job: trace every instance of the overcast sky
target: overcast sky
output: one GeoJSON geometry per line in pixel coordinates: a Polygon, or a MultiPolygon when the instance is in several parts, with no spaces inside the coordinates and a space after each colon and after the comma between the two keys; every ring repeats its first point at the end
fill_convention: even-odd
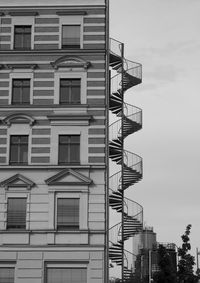
{"type": "Polygon", "coordinates": [[[125,54],[128,59],[142,63],[143,67],[143,83],[131,89],[125,96],[126,101],[143,109],[143,129],[126,139],[126,148],[142,156],[144,164],[144,176],[141,182],[127,190],[127,195],[144,206],[144,220],[146,225],[154,227],[159,242],[175,242],[178,246],[181,242],[180,237],[183,233],[187,224],[192,224],[191,241],[194,254],[196,247],[200,247],[200,143],[200,15],[200,0],[110,0],[110,36],[125,43],[125,54]]]}

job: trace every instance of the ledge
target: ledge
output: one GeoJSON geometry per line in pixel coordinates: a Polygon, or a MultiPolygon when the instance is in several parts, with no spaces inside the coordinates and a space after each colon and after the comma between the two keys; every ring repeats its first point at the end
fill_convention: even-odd
{"type": "Polygon", "coordinates": [[[88,13],[86,11],[74,10],[69,10],[67,11],[57,11],[56,14],[60,16],[65,15],[85,15],[88,13]]]}
{"type": "Polygon", "coordinates": [[[90,164],[82,165],[37,165],[32,165],[32,164],[24,166],[20,165],[19,166],[15,165],[16,166],[10,165],[2,165],[1,163],[0,168],[0,170],[20,170],[54,170],[70,168],[71,169],[94,169],[96,168],[101,169],[105,169],[106,165],[95,164],[89,165],[90,164]]]}
{"type": "Polygon", "coordinates": [[[5,67],[9,69],[32,69],[32,70],[37,68],[39,66],[36,64],[5,64],[5,67]]]}
{"type": "Polygon", "coordinates": [[[23,11],[10,11],[8,14],[11,16],[37,16],[39,13],[36,11],[25,11],[21,10],[23,11]]]}
{"type": "Polygon", "coordinates": [[[87,114],[70,114],[66,115],[48,115],[47,117],[50,121],[52,125],[71,125],[76,126],[74,125],[84,126],[89,125],[89,122],[92,118],[92,116],[87,114]]]}

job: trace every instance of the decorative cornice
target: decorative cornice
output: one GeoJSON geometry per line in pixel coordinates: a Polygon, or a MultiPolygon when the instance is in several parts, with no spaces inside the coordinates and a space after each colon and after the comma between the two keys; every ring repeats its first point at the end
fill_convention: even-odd
{"type": "Polygon", "coordinates": [[[32,69],[32,70],[37,68],[39,66],[36,64],[5,64],[5,67],[9,69],[32,69]]]}
{"type": "Polygon", "coordinates": [[[55,175],[51,177],[46,180],[45,181],[48,186],[54,185],[71,185],[79,185],[77,186],[83,185],[87,185],[87,186],[91,184],[92,182],[92,180],[85,176],[79,173],[74,170],[70,169],[65,169],[55,175]],[[73,181],[62,181],[65,177],[70,176],[70,175],[76,179],[73,181]]]}
{"type": "Polygon", "coordinates": [[[56,62],[51,62],[51,66],[52,65],[54,69],[65,68],[79,68],[88,69],[91,64],[91,63],[82,59],[78,57],[74,57],[64,56],[54,61],[56,62]]]}
{"type": "Polygon", "coordinates": [[[20,124],[29,123],[30,127],[31,126],[34,124],[35,120],[35,119],[30,116],[26,114],[20,113],[15,113],[13,114],[12,114],[8,116],[2,120],[2,123],[7,125],[9,127],[12,123],[16,123],[20,124]]]}
{"type": "Polygon", "coordinates": [[[65,15],[85,15],[88,13],[86,11],[78,10],[69,10],[67,11],[57,11],[56,14],[60,16],[65,15]]]}
{"type": "Polygon", "coordinates": [[[17,174],[7,179],[0,183],[0,186],[6,188],[4,189],[8,189],[10,187],[27,188],[29,191],[35,184],[35,183],[31,181],[31,180],[20,174],[17,174]],[[23,183],[18,183],[19,181],[23,183]]]}
{"type": "Polygon", "coordinates": [[[29,11],[23,10],[25,11],[21,10],[22,11],[16,10],[18,11],[10,11],[8,14],[11,16],[37,16],[39,13],[36,11],[29,11]]]}

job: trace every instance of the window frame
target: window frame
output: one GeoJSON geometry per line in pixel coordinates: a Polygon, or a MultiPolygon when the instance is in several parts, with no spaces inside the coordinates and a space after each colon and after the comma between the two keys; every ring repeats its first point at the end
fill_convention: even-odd
{"type": "Polygon", "coordinates": [[[33,50],[34,48],[34,37],[35,21],[35,17],[33,16],[13,16],[12,18],[11,35],[11,49],[14,50],[19,51],[15,49],[14,48],[14,27],[17,26],[26,26],[30,25],[31,27],[31,48],[29,49],[23,50],[26,51],[33,50]]]}
{"type": "Polygon", "coordinates": [[[79,135],[77,134],[67,134],[65,135],[62,134],[58,135],[58,164],[60,165],[64,165],[68,164],[66,165],[80,164],[81,162],[81,157],[80,153],[81,147],[81,138],[79,133],[79,135]],[[71,155],[69,153],[69,159],[67,161],[63,162],[60,161],[60,157],[61,145],[63,145],[67,147],[67,151],[71,151],[71,146],[75,145],[79,145],[79,157],[77,162],[75,161],[74,163],[71,159],[71,155]],[[61,143],[60,138],[60,137],[64,137],[62,136],[69,137],[70,141],[70,142],[61,143]],[[78,136],[79,138],[79,143],[75,142],[71,142],[71,138],[75,136],[78,136]]]}
{"type": "MultiPolygon", "coordinates": [[[[29,140],[29,135],[21,134],[23,135],[19,134],[21,135],[17,134],[16,136],[16,134],[12,135],[14,134],[10,135],[9,146],[9,165],[13,166],[28,165],[29,161],[29,147],[30,149],[29,143],[30,145],[29,140]],[[18,137],[22,137],[26,136],[27,138],[27,162],[20,162],[14,163],[16,162],[11,162],[11,141],[12,137],[15,137],[13,136],[18,137]]],[[[21,145],[22,145],[25,143],[15,143],[20,146],[21,145]]]]}
{"type": "Polygon", "coordinates": [[[68,70],[63,71],[62,69],[59,71],[55,72],[55,77],[54,100],[54,104],[58,104],[62,106],[68,106],[75,105],[86,104],[87,98],[87,73],[88,72],[84,71],[81,72],[76,70],[75,72],[68,70]],[[60,80],[62,79],[80,79],[80,103],[76,104],[60,104],[60,80]]]}
{"type": "Polygon", "coordinates": [[[79,231],[80,229],[80,197],[78,197],[70,198],[66,196],[67,197],[59,197],[59,195],[56,199],[56,226],[55,226],[57,231],[66,231],[64,232],[79,231]],[[64,225],[59,227],[58,222],[58,201],[61,200],[65,200],[63,199],[71,200],[69,201],[74,200],[78,200],[78,225],[70,226],[65,225],[65,228],[63,227],[64,225]]]}
{"type": "Polygon", "coordinates": [[[62,26],[67,25],[80,25],[80,48],[77,49],[83,49],[83,16],[71,15],[67,15],[69,16],[60,16],[60,27],[59,44],[59,49],[68,50],[73,49],[71,48],[62,48],[62,26]]]}
{"type": "Polygon", "coordinates": [[[12,99],[11,104],[14,105],[30,105],[31,84],[31,79],[29,78],[12,78],[12,99]],[[14,95],[14,89],[16,88],[20,88],[20,102],[17,102],[19,103],[13,101],[14,95]],[[29,90],[29,100],[28,102],[24,102],[23,99],[23,90],[25,89],[28,88],[29,90]],[[20,87],[16,86],[14,86],[14,82],[18,80],[19,81],[21,81],[22,85],[20,87]],[[28,86],[23,86],[23,82],[25,81],[29,81],[29,86],[27,87],[28,86]]]}
{"type": "MultiPolygon", "coordinates": [[[[63,24],[62,27],[62,39],[61,46],[63,50],[67,50],[70,49],[68,50],[77,49],[81,49],[81,25],[79,24],[63,24]],[[75,42],[73,44],[65,44],[63,43],[64,39],[65,39],[63,35],[64,34],[63,30],[64,32],[64,27],[79,27],[79,40],[78,44],[75,44],[75,42]]],[[[74,38],[74,42],[75,40],[76,41],[77,38],[75,36],[74,38]]]]}
{"type": "Polygon", "coordinates": [[[74,185],[73,188],[73,193],[68,186],[70,191],[66,192],[66,184],[63,189],[61,186],[50,188],[49,189],[48,194],[49,192],[49,204],[51,208],[50,212],[49,213],[49,229],[52,229],[57,231],[57,233],[80,233],[83,229],[85,232],[88,228],[88,206],[89,208],[88,197],[89,191],[88,186],[82,186],[74,185]],[[61,199],[62,198],[75,199],[73,198],[79,199],[79,230],[57,230],[57,199],[61,199]]]}
{"type": "Polygon", "coordinates": [[[81,78],[60,78],[60,82],[59,97],[59,104],[62,105],[72,105],[81,104],[81,78]],[[79,88],[79,100],[75,101],[73,101],[73,89],[77,86],[74,84],[73,86],[73,81],[79,81],[79,85],[77,85],[79,88]],[[66,101],[61,100],[61,88],[62,86],[65,90],[65,92],[67,88],[69,92],[69,102],[64,102],[66,101]],[[69,85],[64,87],[63,86],[61,82],[65,80],[65,81],[69,81],[69,85]]]}
{"type": "Polygon", "coordinates": [[[32,26],[30,25],[14,25],[14,42],[13,49],[17,51],[27,51],[33,49],[31,48],[32,46],[32,26]],[[23,42],[22,46],[19,47],[17,49],[16,44],[16,40],[17,34],[20,34],[22,38],[22,42],[23,42]],[[23,44],[24,45],[25,40],[24,38],[27,33],[30,37],[29,41],[30,39],[29,45],[28,47],[24,47],[23,44]],[[20,28],[24,29],[24,32],[18,33],[16,33],[16,29],[22,27],[20,28]],[[28,33],[25,32],[26,27],[27,28],[30,28],[30,32],[28,33]]]}
{"type": "Polygon", "coordinates": [[[88,262],[77,263],[73,262],[75,263],[58,262],[53,262],[49,263],[45,263],[45,283],[48,283],[47,272],[48,269],[85,269],[86,271],[86,282],[88,282],[88,278],[89,274],[88,269],[88,262]]]}
{"type": "Polygon", "coordinates": [[[27,228],[27,197],[17,196],[19,197],[8,196],[7,199],[7,204],[6,217],[7,215],[6,220],[6,230],[9,231],[25,231],[27,228]],[[9,211],[8,213],[9,205],[9,199],[13,199],[17,200],[21,199],[25,200],[25,223],[24,223],[25,225],[21,228],[8,227],[8,219],[9,211]]]}
{"type": "Polygon", "coordinates": [[[33,71],[29,69],[24,69],[22,70],[13,70],[11,74],[10,73],[9,82],[9,104],[12,105],[19,105],[20,108],[20,105],[26,105],[28,108],[28,106],[33,104],[33,71]],[[13,80],[15,80],[16,79],[23,80],[29,79],[30,81],[30,95],[29,104],[13,104],[12,101],[13,80]]]}
{"type": "Polygon", "coordinates": [[[14,269],[14,274],[13,283],[15,282],[15,271],[16,269],[15,268],[16,262],[12,262],[8,261],[9,262],[3,262],[1,263],[0,261],[0,269],[4,268],[5,270],[5,268],[10,269],[14,269]]]}

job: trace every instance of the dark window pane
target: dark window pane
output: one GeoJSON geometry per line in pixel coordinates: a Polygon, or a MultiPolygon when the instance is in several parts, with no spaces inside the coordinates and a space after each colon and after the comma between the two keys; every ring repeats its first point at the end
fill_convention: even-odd
{"type": "Polygon", "coordinates": [[[70,142],[70,136],[66,135],[60,135],[59,138],[59,142],[61,143],[65,143],[63,144],[68,143],[70,142]]]}
{"type": "Polygon", "coordinates": [[[60,102],[62,103],[69,104],[70,102],[70,89],[66,87],[63,87],[63,85],[60,89],[60,102]]]}
{"type": "Polygon", "coordinates": [[[24,136],[11,136],[10,141],[10,164],[27,164],[28,162],[28,136],[22,135],[24,136]]]}
{"type": "Polygon", "coordinates": [[[24,198],[8,198],[7,217],[7,229],[25,229],[26,227],[26,199],[24,198]]]}
{"type": "Polygon", "coordinates": [[[78,135],[72,135],[71,138],[71,143],[78,143],[79,145],[80,141],[80,136],[78,135]]]}
{"type": "Polygon", "coordinates": [[[57,202],[57,225],[58,229],[76,230],[79,229],[79,199],[68,199],[62,198],[64,199],[58,199],[57,202]]]}
{"type": "Polygon", "coordinates": [[[72,164],[74,162],[79,162],[79,155],[80,157],[79,149],[79,145],[73,145],[71,146],[70,155],[72,164]]]}
{"type": "Polygon", "coordinates": [[[11,136],[11,141],[14,145],[14,143],[18,143],[20,140],[20,136],[11,136]]]}
{"type": "Polygon", "coordinates": [[[66,163],[79,163],[80,161],[80,136],[78,135],[60,135],[59,138],[59,164],[66,163]]]}
{"type": "Polygon", "coordinates": [[[80,25],[66,25],[62,26],[62,47],[65,48],[80,48],[80,25]]]}
{"type": "Polygon", "coordinates": [[[14,283],[14,268],[12,267],[1,267],[0,270],[0,283],[14,283]]]}
{"type": "Polygon", "coordinates": [[[13,163],[18,163],[18,146],[17,145],[13,145],[11,146],[10,157],[10,162],[13,163]]]}
{"type": "Polygon", "coordinates": [[[14,33],[14,48],[17,49],[30,49],[31,47],[31,26],[15,26],[14,33]]]}
{"type": "Polygon", "coordinates": [[[87,269],[85,268],[61,268],[57,267],[59,268],[47,268],[47,283],[86,283],[87,281],[87,269]]]}
{"type": "Polygon", "coordinates": [[[59,163],[68,163],[69,157],[68,147],[61,145],[60,144],[59,153],[59,163]]]}
{"type": "Polygon", "coordinates": [[[61,79],[60,82],[60,103],[63,104],[67,104],[80,103],[80,95],[81,87],[80,89],[81,81],[80,79],[61,79]]]}
{"type": "Polygon", "coordinates": [[[30,79],[14,79],[13,81],[12,98],[12,103],[15,104],[29,104],[30,102],[30,79]]]}

